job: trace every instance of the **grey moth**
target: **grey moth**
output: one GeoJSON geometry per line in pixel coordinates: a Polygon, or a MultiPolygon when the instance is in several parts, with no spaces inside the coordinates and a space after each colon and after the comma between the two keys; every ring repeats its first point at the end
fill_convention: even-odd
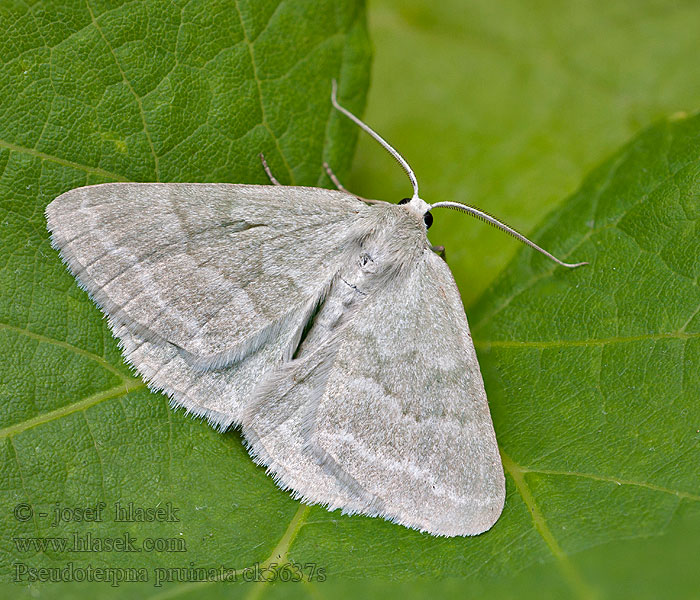
{"type": "Polygon", "coordinates": [[[400,204],[364,200],[344,190],[274,185],[157,183],[109,183],[73,189],[56,198],[45,210],[52,243],[78,282],[103,311],[127,361],[152,389],[165,392],[173,404],[223,430],[239,426],[253,460],[265,466],[277,484],[302,501],[351,514],[378,516],[437,536],[476,535],[492,527],[504,506],[505,480],[482,379],[458,288],[445,261],[434,250],[427,237],[434,207],[456,208],[484,218],[567,267],[551,255],[505,225],[472,207],[448,201],[429,205],[419,197],[415,176],[404,159],[369,127],[337,103],[334,81],[332,103],[382,144],[408,173],[415,193],[400,204]]]}

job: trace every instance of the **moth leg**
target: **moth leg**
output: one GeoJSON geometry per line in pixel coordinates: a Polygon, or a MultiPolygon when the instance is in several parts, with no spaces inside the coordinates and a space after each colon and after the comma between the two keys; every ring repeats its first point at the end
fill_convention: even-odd
{"type": "Polygon", "coordinates": [[[275,178],[270,169],[262,152],[258,154],[262,164],[262,165],[266,173],[272,184],[278,186],[282,186],[282,184],[275,178]]]}
{"type": "Polygon", "coordinates": [[[323,166],[328,176],[336,187],[341,191],[350,194],[350,193],[340,182],[330,167],[327,162],[323,162],[323,166]]]}
{"type": "Polygon", "coordinates": [[[441,245],[436,245],[438,246],[431,246],[431,250],[435,252],[437,254],[444,260],[446,260],[446,256],[445,247],[441,245]]]}
{"type": "Polygon", "coordinates": [[[376,204],[381,201],[369,200],[361,197],[348,191],[340,182],[335,174],[330,167],[327,162],[323,162],[323,166],[328,176],[337,188],[339,190],[343,192],[354,196],[367,204],[376,204]]]}

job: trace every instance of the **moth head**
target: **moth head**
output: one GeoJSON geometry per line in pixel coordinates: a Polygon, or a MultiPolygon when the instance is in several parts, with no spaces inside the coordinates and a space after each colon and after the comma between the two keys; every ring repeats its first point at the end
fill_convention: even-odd
{"type": "Polygon", "coordinates": [[[431,206],[415,195],[413,198],[405,198],[398,202],[399,205],[407,205],[407,209],[423,219],[427,230],[430,228],[433,222],[433,217],[430,211],[431,206]]]}

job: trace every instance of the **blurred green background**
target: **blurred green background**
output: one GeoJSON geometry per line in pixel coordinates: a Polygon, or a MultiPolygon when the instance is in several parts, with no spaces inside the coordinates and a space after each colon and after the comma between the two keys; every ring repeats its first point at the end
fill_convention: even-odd
{"type": "MultiPolygon", "coordinates": [[[[471,1],[371,0],[368,5],[369,28],[374,47],[372,79],[365,119],[407,158],[417,176],[422,196],[428,203],[453,199],[478,206],[526,234],[554,207],[576,189],[587,172],[643,128],[658,119],[680,111],[693,111],[700,107],[700,3],[693,0],[592,0],[521,2],[517,0],[471,1]]],[[[443,209],[436,213],[430,241],[447,247],[447,257],[468,308],[520,247],[517,241],[468,216],[443,209]]],[[[410,186],[402,170],[367,135],[360,135],[352,175],[345,186],[365,196],[395,201],[410,194],[410,186]]]]}

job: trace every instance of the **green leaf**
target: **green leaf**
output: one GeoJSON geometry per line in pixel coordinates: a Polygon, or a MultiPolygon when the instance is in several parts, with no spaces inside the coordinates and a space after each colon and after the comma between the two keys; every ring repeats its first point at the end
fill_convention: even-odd
{"type": "MultiPolygon", "coordinates": [[[[256,157],[261,145],[283,182],[322,183],[321,159],[347,167],[354,131],[327,112],[328,79],[340,72],[344,95],[356,110],[362,104],[367,61],[362,9],[352,4],[314,6],[312,20],[295,13],[301,4],[270,6],[264,17],[240,3],[211,6],[142,3],[115,8],[54,8],[51,13],[21,5],[0,15],[14,34],[5,41],[0,129],[0,244],[0,354],[1,518],[0,565],[2,581],[11,581],[18,562],[31,567],[113,567],[146,569],[150,582],[40,587],[43,596],[153,597],[160,593],[198,597],[248,593],[248,588],[202,583],[154,587],[155,575],[189,581],[198,575],[187,567],[233,567],[240,580],[252,565],[294,561],[334,581],[299,587],[261,585],[250,592],[271,597],[397,595],[396,588],[362,583],[362,590],[344,588],[338,576],[392,578],[453,577],[440,585],[408,584],[398,591],[408,599],[430,595],[504,597],[593,597],[599,590],[610,597],[690,597],[698,585],[694,562],[700,525],[698,368],[700,331],[698,154],[700,118],[659,123],[598,169],[532,237],[553,252],[592,264],[572,272],[556,267],[526,248],[469,314],[507,472],[508,494],[505,512],[492,531],[473,539],[436,539],[378,519],[347,517],[294,502],[251,462],[236,432],[220,436],[205,424],[170,410],[165,396],[148,393],[130,374],[97,308],[81,292],[49,246],[43,218],[44,205],[66,188],[111,179],[264,181],[256,157]],[[73,532],[103,540],[108,537],[158,538],[186,552],[115,552],[17,551],[13,537],[72,537],[73,532]],[[116,501],[141,507],[175,507],[178,522],[113,522],[116,501]],[[102,522],[66,522],[50,527],[54,507],[83,508],[106,502],[102,522]],[[240,24],[245,23],[253,49],[267,40],[264,67],[244,52],[227,63],[226,54],[248,48],[240,24]],[[245,104],[257,81],[262,102],[245,104]],[[293,54],[300,44],[307,48],[308,61],[293,54]],[[20,511],[26,503],[36,512],[28,521],[20,511]],[[279,51],[279,39],[290,39],[290,49],[279,51]],[[23,85],[18,77],[23,70],[34,74],[23,85]],[[173,51],[174,63],[160,66],[173,51]]],[[[14,586],[9,590],[28,597],[37,590],[14,586]]]]}
{"type": "MultiPolygon", "coordinates": [[[[611,562],[626,570],[625,553],[642,555],[632,575],[644,579],[644,570],[678,572],[693,565],[693,544],[686,531],[700,531],[700,403],[700,288],[700,116],[662,122],[644,133],[590,175],[578,192],[539,227],[534,239],[563,256],[590,261],[591,265],[572,272],[553,267],[543,258],[524,251],[472,310],[472,324],[506,468],[548,551],[557,559],[563,576],[577,591],[594,589],[608,574],[611,562]],[[661,541],[655,549],[643,539],[669,532],[675,537],[671,553],[659,553],[669,542],[661,541]],[[589,550],[603,542],[609,545],[597,553],[589,550]]],[[[676,590],[678,597],[689,597],[697,581],[686,573],[669,588],[667,577],[659,577],[653,588],[630,593],[629,597],[659,597],[676,590]]]]}

